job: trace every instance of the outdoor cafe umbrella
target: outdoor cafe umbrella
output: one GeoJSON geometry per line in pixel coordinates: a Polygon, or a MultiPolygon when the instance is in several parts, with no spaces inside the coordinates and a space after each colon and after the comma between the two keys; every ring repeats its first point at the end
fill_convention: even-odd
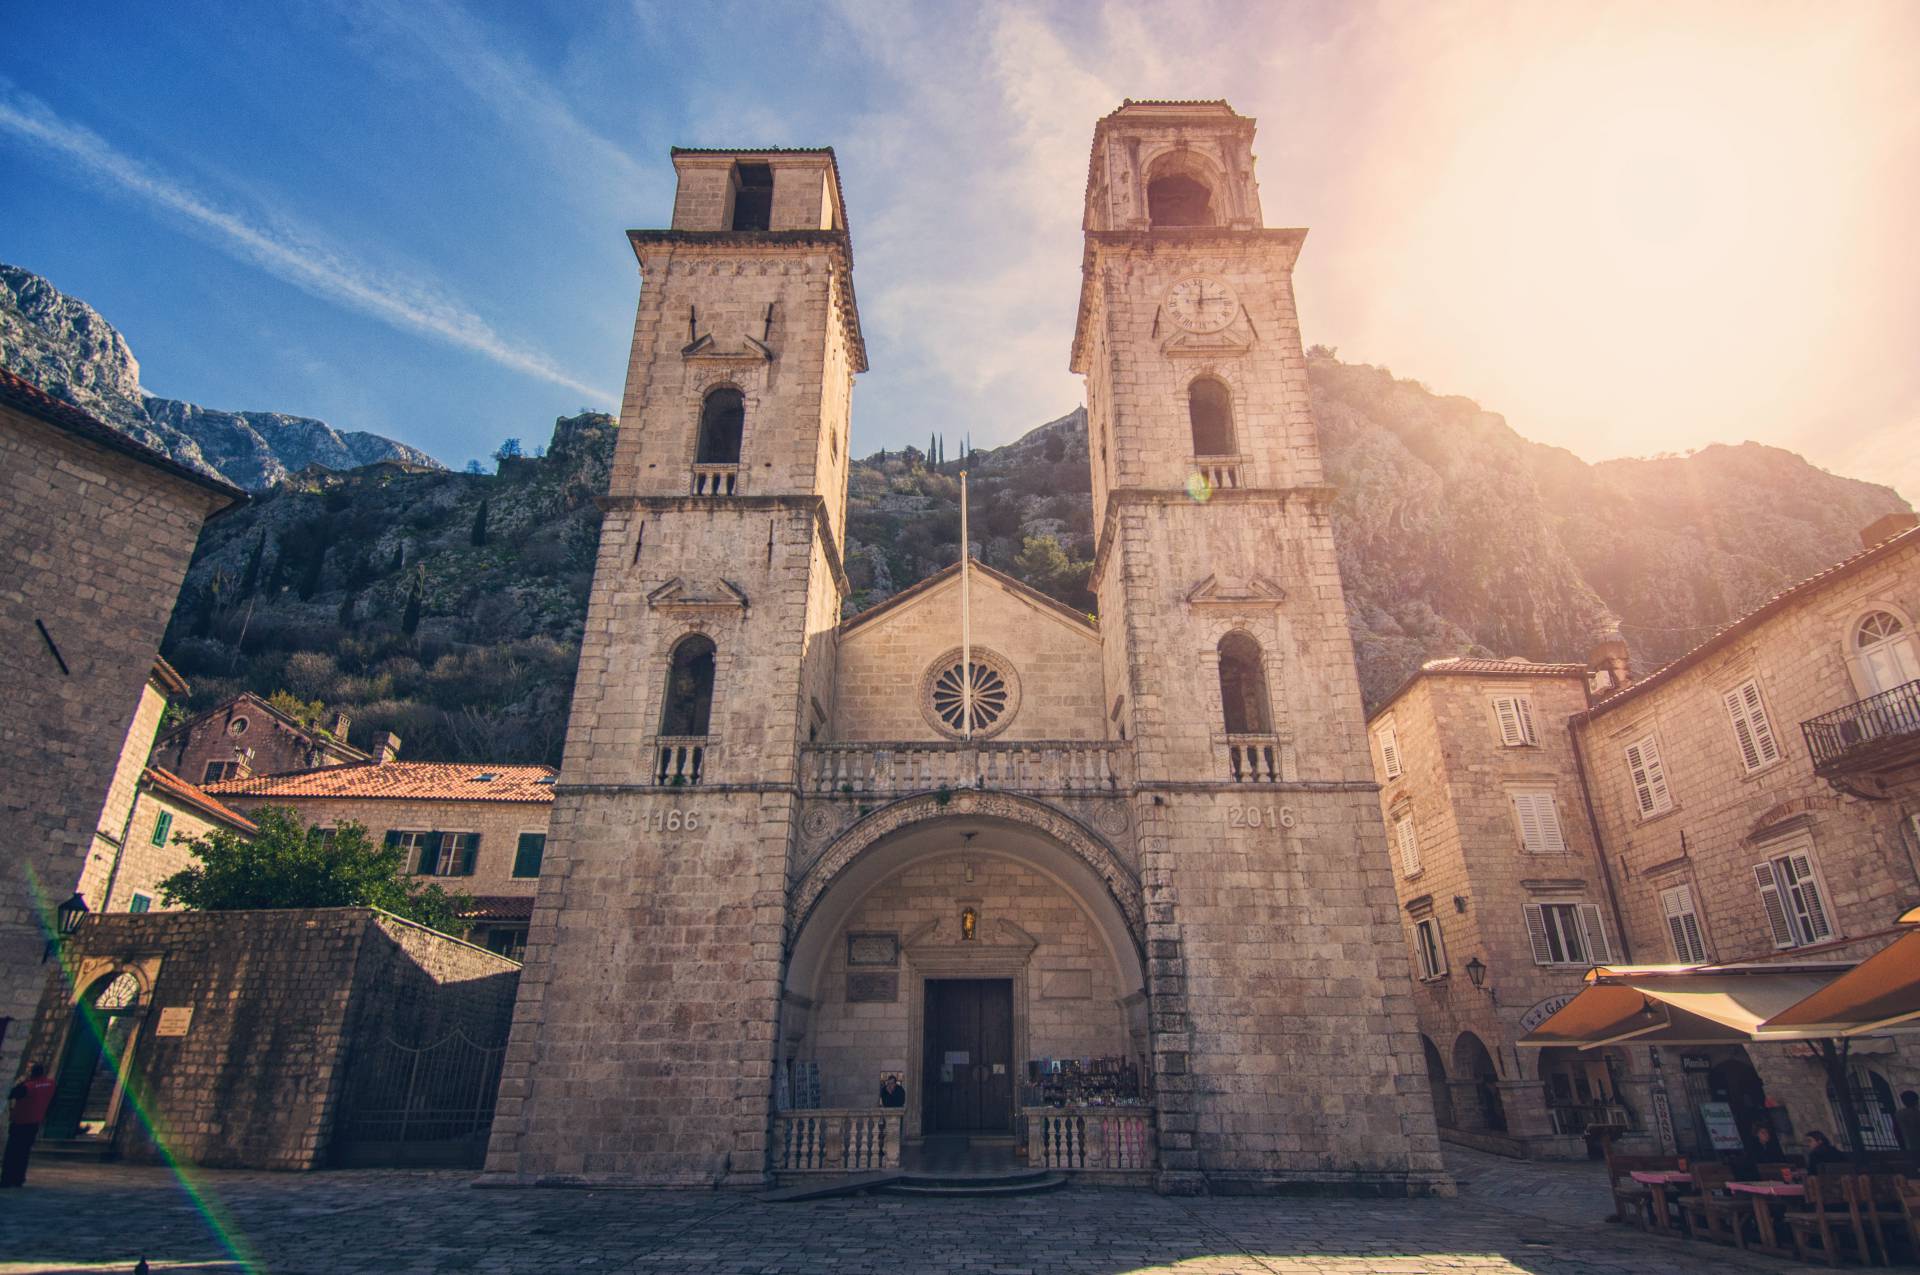
{"type": "Polygon", "coordinates": [[[1901,915],[1900,924],[1913,927],[1895,941],[1798,1002],[1771,1016],[1760,1025],[1762,1032],[1813,1031],[1825,1036],[1847,1038],[1891,1029],[1920,1030],[1920,984],[1920,906],[1901,915]]]}

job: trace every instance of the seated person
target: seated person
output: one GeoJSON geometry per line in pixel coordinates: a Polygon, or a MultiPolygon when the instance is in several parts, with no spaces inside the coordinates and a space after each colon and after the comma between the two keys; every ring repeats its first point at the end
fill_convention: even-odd
{"type": "Polygon", "coordinates": [[[1844,1171],[1848,1163],[1848,1157],[1831,1143],[1821,1131],[1811,1130],[1804,1135],[1807,1148],[1806,1161],[1807,1172],[1811,1175],[1844,1171]]]}
{"type": "Polygon", "coordinates": [[[1786,1152],[1769,1124],[1757,1123],[1751,1128],[1748,1140],[1748,1149],[1728,1157],[1728,1163],[1739,1180],[1758,1180],[1765,1177],[1777,1176],[1777,1169],[1768,1166],[1799,1163],[1798,1158],[1786,1152]]]}

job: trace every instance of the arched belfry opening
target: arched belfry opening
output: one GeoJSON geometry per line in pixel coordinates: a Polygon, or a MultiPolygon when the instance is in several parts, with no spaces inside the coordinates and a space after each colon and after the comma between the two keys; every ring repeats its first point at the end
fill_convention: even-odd
{"type": "Polygon", "coordinates": [[[774,180],[770,164],[743,161],[735,164],[732,183],[732,210],[729,229],[736,231],[767,231],[770,227],[774,180]]]}
{"type": "Polygon", "coordinates": [[[697,464],[738,464],[740,460],[745,410],[743,394],[737,388],[723,386],[711,390],[703,400],[695,460],[697,464]]]}
{"type": "Polygon", "coordinates": [[[1194,457],[1225,457],[1235,455],[1235,435],[1232,416],[1231,393],[1225,384],[1210,375],[1195,379],[1189,386],[1189,413],[1194,457]]]}
{"type": "Polygon", "coordinates": [[[674,738],[699,738],[709,735],[715,672],[716,647],[712,640],[704,635],[694,633],[675,645],[666,685],[660,735],[674,738]]]}
{"type": "Polygon", "coordinates": [[[1272,733],[1272,718],[1261,648],[1251,636],[1237,631],[1225,636],[1218,645],[1219,672],[1225,732],[1230,735],[1263,735],[1272,733]]]}
{"type": "Polygon", "coordinates": [[[1146,188],[1150,224],[1155,227],[1209,226],[1215,223],[1212,207],[1212,192],[1205,183],[1185,173],[1174,173],[1151,180],[1146,188]]]}

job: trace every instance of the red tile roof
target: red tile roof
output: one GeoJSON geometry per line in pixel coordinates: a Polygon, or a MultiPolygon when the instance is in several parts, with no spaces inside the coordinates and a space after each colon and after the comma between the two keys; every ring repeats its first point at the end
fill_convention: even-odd
{"type": "Polygon", "coordinates": [[[332,766],[283,774],[221,781],[207,786],[208,791],[223,795],[263,799],[330,798],[551,803],[556,770],[543,766],[397,762],[332,766]]]}
{"type": "Polygon", "coordinates": [[[228,498],[223,510],[248,502],[248,493],[220,478],[181,464],[75,406],[53,397],[17,374],[0,367],[0,403],[80,438],[130,457],[169,474],[228,498]]]}
{"type": "Polygon", "coordinates": [[[1625,704],[1645,692],[1666,683],[1737,636],[1748,631],[1795,602],[1905,548],[1920,546],[1920,527],[1912,527],[1894,535],[1780,591],[1677,658],[1597,702],[1574,720],[1587,720],[1625,704]]]}
{"type": "Polygon", "coordinates": [[[1589,670],[1585,664],[1532,662],[1521,659],[1491,659],[1472,657],[1450,657],[1427,661],[1404,680],[1369,716],[1369,722],[1378,718],[1422,677],[1433,676],[1534,677],[1579,678],[1583,682],[1589,670]]]}
{"type": "Polygon", "coordinates": [[[530,921],[535,900],[532,895],[501,896],[493,895],[472,896],[470,906],[461,910],[458,915],[463,919],[499,922],[530,921]]]}
{"type": "Polygon", "coordinates": [[[143,769],[142,781],[158,796],[191,807],[208,816],[250,835],[259,830],[253,821],[216,799],[200,788],[162,768],[149,766],[143,769]]]}

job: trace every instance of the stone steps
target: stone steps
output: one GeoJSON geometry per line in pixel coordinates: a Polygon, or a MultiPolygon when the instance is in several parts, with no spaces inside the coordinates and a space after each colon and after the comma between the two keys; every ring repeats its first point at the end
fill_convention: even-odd
{"type": "Polygon", "coordinates": [[[958,1175],[911,1174],[876,1188],[884,1194],[928,1198],[996,1197],[1044,1193],[1067,1186],[1067,1177],[1042,1170],[1028,1170],[1014,1173],[958,1175]]]}

